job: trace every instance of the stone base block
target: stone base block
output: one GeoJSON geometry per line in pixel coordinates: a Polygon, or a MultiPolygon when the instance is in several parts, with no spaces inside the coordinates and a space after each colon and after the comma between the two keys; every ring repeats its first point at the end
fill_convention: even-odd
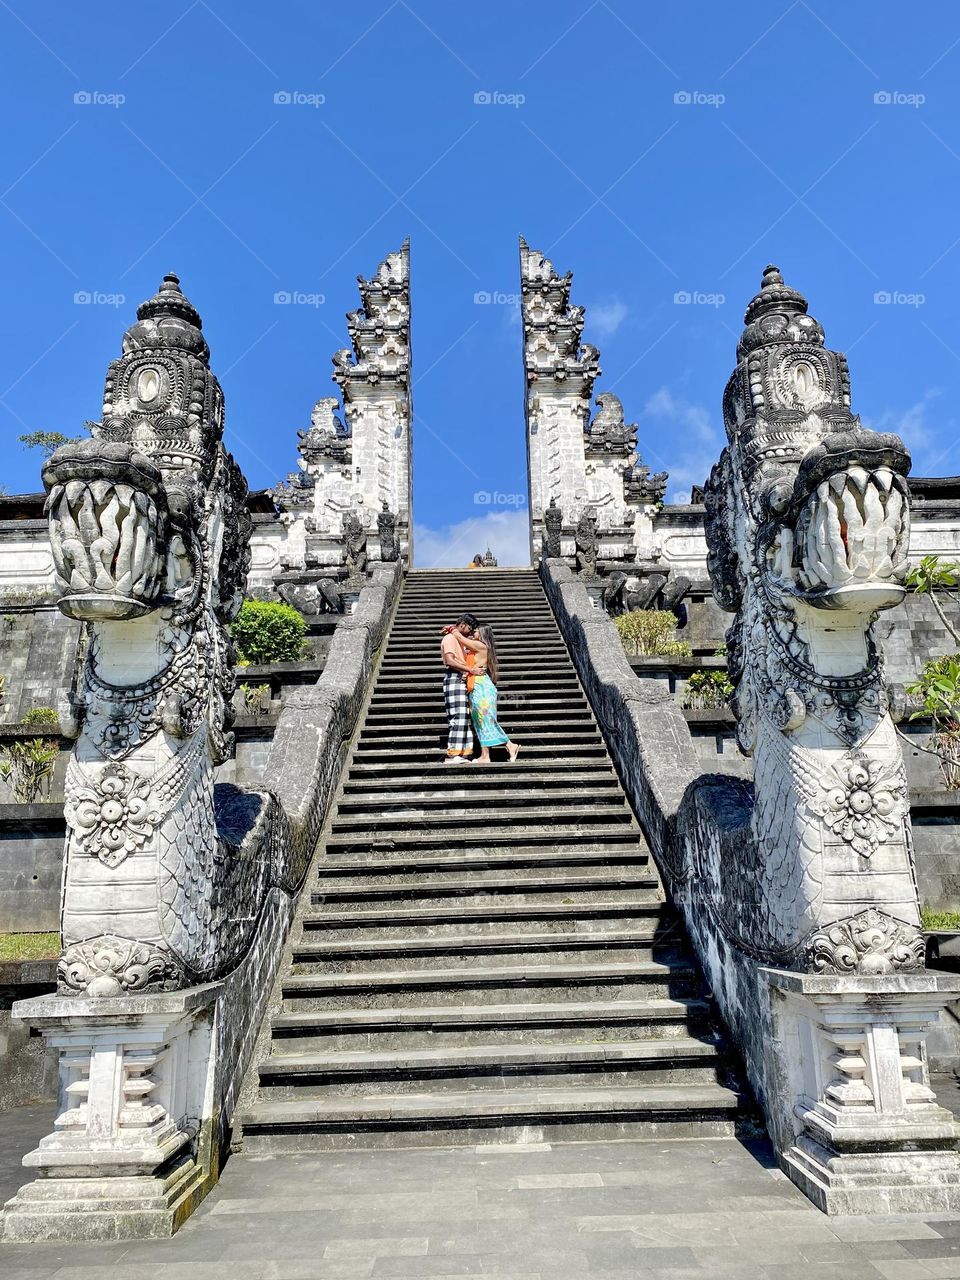
{"type": "Polygon", "coordinates": [[[802,1134],[796,1144],[781,1156],[781,1163],[788,1176],[818,1208],[830,1215],[852,1214],[957,1213],[960,1209],[960,1162],[955,1151],[898,1151],[849,1154],[833,1152],[802,1134]]]}
{"type": "Polygon", "coordinates": [[[7,1242],[112,1241],[171,1237],[207,1192],[208,1186],[202,1169],[193,1158],[186,1156],[175,1161],[167,1170],[130,1178],[110,1176],[66,1177],[42,1177],[23,1187],[5,1207],[2,1238],[7,1242]]]}

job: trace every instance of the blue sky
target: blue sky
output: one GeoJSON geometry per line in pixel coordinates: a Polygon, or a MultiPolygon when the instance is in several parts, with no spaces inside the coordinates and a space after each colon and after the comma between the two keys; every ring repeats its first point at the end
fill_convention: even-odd
{"type": "Polygon", "coordinates": [[[0,73],[5,88],[0,203],[6,281],[0,352],[0,419],[5,447],[0,481],[11,491],[38,489],[38,459],[15,443],[23,430],[75,431],[98,414],[104,372],[137,305],[173,269],[200,312],[227,400],[228,443],[255,488],[270,485],[294,466],[296,430],[307,425],[313,400],[332,393],[330,355],[347,340],[343,313],[356,306],[355,276],[412,236],[415,501],[420,563],[463,563],[489,540],[504,561],[522,558],[524,515],[514,496],[526,493],[520,336],[516,310],[518,233],[575,275],[574,298],[588,308],[585,336],[601,348],[604,387],[620,394],[650,464],[671,471],[670,497],[702,480],[723,443],[720,404],[745,306],[769,260],[806,293],[832,344],[850,353],[855,405],[867,423],[902,430],[920,475],[960,472],[957,438],[960,149],[960,7],[929,2],[910,12],[892,0],[739,0],[735,3],[541,0],[462,6],[431,0],[374,0],[360,7],[319,0],[173,0],[163,5],[0,2],[0,73]],[[275,305],[278,290],[323,296],[322,305],[275,305]],[[322,105],[274,103],[281,92],[324,98],[322,105]],[[496,492],[505,500],[483,507],[475,493],[496,492]]]}

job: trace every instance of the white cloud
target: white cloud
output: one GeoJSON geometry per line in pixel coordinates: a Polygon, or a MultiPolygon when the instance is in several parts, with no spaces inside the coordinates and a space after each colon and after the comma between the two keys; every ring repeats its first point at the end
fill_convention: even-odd
{"type": "Polygon", "coordinates": [[[589,341],[595,337],[601,340],[611,336],[617,332],[628,314],[628,307],[618,299],[603,303],[597,303],[586,307],[587,320],[583,336],[589,341]]]}
{"type": "Polygon", "coordinates": [[[418,568],[465,567],[477,553],[484,553],[489,545],[500,566],[528,566],[530,562],[530,542],[529,519],[526,507],[519,509],[487,510],[481,515],[452,524],[436,527],[414,524],[414,565],[418,568]]]}
{"type": "MultiPolygon", "coordinates": [[[[864,415],[862,419],[863,425],[877,431],[893,432],[900,436],[909,450],[914,454],[916,463],[922,460],[927,472],[939,474],[941,469],[939,465],[953,449],[955,434],[950,428],[951,424],[944,421],[938,424],[938,432],[927,419],[928,409],[942,394],[940,390],[933,388],[926,391],[918,401],[904,409],[886,409],[878,417],[871,419],[864,415]],[[942,442],[946,438],[949,442],[947,449],[941,452],[942,442]]],[[[914,472],[920,474],[915,465],[914,472]]]]}
{"type": "Polygon", "coordinates": [[[675,395],[668,386],[662,386],[649,397],[642,411],[639,440],[639,453],[652,470],[667,470],[670,474],[666,501],[676,503],[689,502],[691,485],[704,483],[725,442],[724,434],[712,412],[704,406],[675,395]]]}

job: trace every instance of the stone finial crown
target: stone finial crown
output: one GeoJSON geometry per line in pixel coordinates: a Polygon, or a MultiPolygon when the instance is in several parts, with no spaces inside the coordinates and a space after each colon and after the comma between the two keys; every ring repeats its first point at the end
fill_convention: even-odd
{"type": "Polygon", "coordinates": [[[745,329],[739,340],[737,352],[738,361],[761,346],[783,343],[803,343],[822,346],[825,342],[822,326],[808,312],[807,300],[800,292],[785,283],[778,267],[769,263],[763,273],[760,290],[749,302],[744,315],[745,329]]]}
{"type": "Polygon", "coordinates": [[[128,354],[137,350],[156,348],[166,348],[192,355],[206,365],[209,361],[209,348],[202,334],[202,321],[198,311],[182,292],[178,276],[173,273],[166,273],[156,294],[139,305],[137,311],[137,320],[127,331],[123,340],[123,353],[128,354]]]}

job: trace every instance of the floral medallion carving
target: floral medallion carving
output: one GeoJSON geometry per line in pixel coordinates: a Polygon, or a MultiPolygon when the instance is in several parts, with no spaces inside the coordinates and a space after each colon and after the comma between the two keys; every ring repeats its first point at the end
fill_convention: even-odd
{"type": "Polygon", "coordinates": [[[813,805],[830,830],[852,846],[861,857],[870,858],[881,844],[900,830],[906,807],[906,781],[900,762],[890,762],[859,752],[848,756],[833,766],[824,779],[823,793],[813,805]]]}
{"type": "Polygon", "coordinates": [[[148,780],[130,770],[123,763],[113,762],[106,766],[96,782],[70,793],[68,821],[76,833],[80,847],[110,867],[116,867],[130,855],[143,847],[153,834],[163,816],[154,802],[148,780]]]}

